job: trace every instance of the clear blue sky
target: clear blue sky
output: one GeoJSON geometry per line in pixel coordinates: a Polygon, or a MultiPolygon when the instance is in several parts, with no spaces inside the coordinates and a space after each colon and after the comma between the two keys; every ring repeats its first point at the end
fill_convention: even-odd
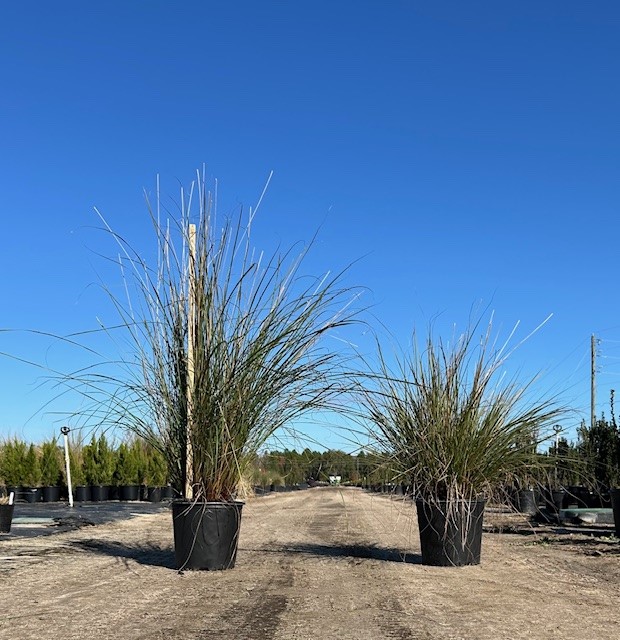
{"type": "MultiPolygon", "coordinates": [[[[423,332],[433,320],[439,332],[455,323],[464,329],[473,305],[494,310],[497,329],[505,335],[518,320],[522,338],[553,312],[552,320],[514,355],[509,373],[543,372],[540,392],[558,394],[577,411],[569,429],[590,413],[590,334],[598,336],[598,410],[608,411],[609,390],[620,384],[620,302],[617,290],[620,182],[620,4],[614,1],[500,2],[391,1],[201,2],[142,1],[93,3],[57,2],[4,3],[0,23],[0,210],[4,240],[0,258],[0,327],[65,333],[94,327],[102,311],[97,274],[109,275],[96,253],[113,254],[115,248],[95,230],[97,205],[115,229],[138,244],[149,229],[142,189],[153,190],[157,173],[171,202],[203,163],[219,183],[220,211],[255,204],[270,171],[275,173],[257,223],[261,243],[306,241],[320,227],[320,237],[307,267],[313,274],[355,262],[346,280],[369,288],[364,302],[404,345],[415,328],[423,332]]],[[[36,441],[58,430],[62,417],[38,411],[51,391],[37,388],[38,373],[4,358],[0,362],[0,434],[17,434],[36,441]]],[[[1,333],[0,350],[40,361],[53,360],[55,347],[24,333],[1,333]]],[[[317,430],[316,437],[338,447],[339,436],[317,430]]],[[[361,327],[348,338],[366,345],[361,327]]]]}

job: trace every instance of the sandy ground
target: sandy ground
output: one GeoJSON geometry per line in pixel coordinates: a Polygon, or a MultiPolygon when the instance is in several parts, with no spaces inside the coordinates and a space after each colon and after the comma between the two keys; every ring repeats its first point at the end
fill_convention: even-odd
{"type": "Polygon", "coordinates": [[[535,531],[518,517],[487,513],[481,566],[457,568],[438,568],[421,565],[415,511],[411,502],[350,488],[321,488],[249,500],[244,509],[237,567],[225,572],[177,572],[174,567],[170,513],[153,514],[39,538],[0,540],[0,579],[4,605],[0,618],[0,638],[12,639],[210,639],[382,639],[495,640],[520,638],[602,640],[620,637],[620,543],[612,537],[613,527],[599,528],[594,535],[549,528],[535,531]]]}

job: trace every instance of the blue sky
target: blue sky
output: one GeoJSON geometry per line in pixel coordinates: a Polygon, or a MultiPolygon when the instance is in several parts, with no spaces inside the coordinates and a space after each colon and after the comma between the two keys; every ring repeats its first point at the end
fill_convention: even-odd
{"type": "MultiPolygon", "coordinates": [[[[95,205],[121,234],[140,246],[149,231],[142,189],[153,190],[157,173],[170,203],[203,163],[219,186],[219,208],[225,212],[255,204],[271,170],[274,174],[257,223],[257,243],[268,247],[305,241],[321,229],[306,269],[314,274],[352,264],[346,282],[367,287],[364,302],[395,339],[406,346],[414,328],[423,333],[432,322],[438,334],[466,325],[473,307],[494,312],[496,329],[504,336],[520,320],[519,339],[553,313],[553,318],[510,359],[511,374],[543,373],[538,390],[558,395],[576,411],[566,425],[570,432],[590,410],[590,334],[598,337],[598,411],[609,413],[609,391],[620,383],[620,311],[616,241],[619,232],[620,106],[620,5],[615,2],[301,2],[44,2],[3,4],[0,25],[0,207],[4,240],[0,258],[0,328],[44,330],[61,334],[94,327],[106,304],[96,282],[116,277],[98,256],[115,252],[108,239],[96,232],[95,205]]],[[[63,417],[39,410],[52,394],[32,368],[4,358],[0,363],[0,434],[17,434],[36,441],[57,431],[63,417]]],[[[0,351],[46,362],[60,359],[52,345],[27,333],[0,333],[0,351]]],[[[315,430],[316,438],[339,447],[342,437],[327,430],[315,430]]],[[[361,326],[346,337],[365,348],[369,342],[361,326]]]]}

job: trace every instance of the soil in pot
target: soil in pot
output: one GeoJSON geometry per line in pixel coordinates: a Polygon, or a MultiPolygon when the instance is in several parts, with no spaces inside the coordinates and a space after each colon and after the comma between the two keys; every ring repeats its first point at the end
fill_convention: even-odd
{"type": "Polygon", "coordinates": [[[10,533],[13,515],[14,509],[14,504],[0,504],[0,533],[10,533]]]}
{"type": "Polygon", "coordinates": [[[423,564],[437,566],[455,566],[476,565],[480,563],[483,519],[485,500],[479,500],[470,502],[460,501],[452,505],[446,502],[438,502],[434,504],[430,504],[418,499],[416,503],[422,553],[423,564]]]}
{"type": "Polygon", "coordinates": [[[230,503],[181,501],[172,502],[172,507],[176,564],[178,569],[205,570],[223,570],[233,568],[235,564],[243,503],[239,501],[230,503]]]}

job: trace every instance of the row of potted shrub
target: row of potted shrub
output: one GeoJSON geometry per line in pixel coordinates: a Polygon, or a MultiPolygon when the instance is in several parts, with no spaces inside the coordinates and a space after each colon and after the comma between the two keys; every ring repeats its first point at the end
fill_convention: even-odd
{"type": "MultiPolygon", "coordinates": [[[[121,443],[114,447],[102,433],[92,437],[87,445],[75,440],[69,448],[70,470],[75,499],[79,501],[99,501],[111,499],[136,500],[142,498],[156,501],[169,495],[167,467],[164,458],[156,449],[137,439],[121,443]]],[[[4,485],[6,493],[14,492],[17,498],[32,502],[40,501],[53,502],[67,497],[67,482],[63,450],[54,438],[39,445],[14,438],[0,444],[0,486],[4,485]]]]}

